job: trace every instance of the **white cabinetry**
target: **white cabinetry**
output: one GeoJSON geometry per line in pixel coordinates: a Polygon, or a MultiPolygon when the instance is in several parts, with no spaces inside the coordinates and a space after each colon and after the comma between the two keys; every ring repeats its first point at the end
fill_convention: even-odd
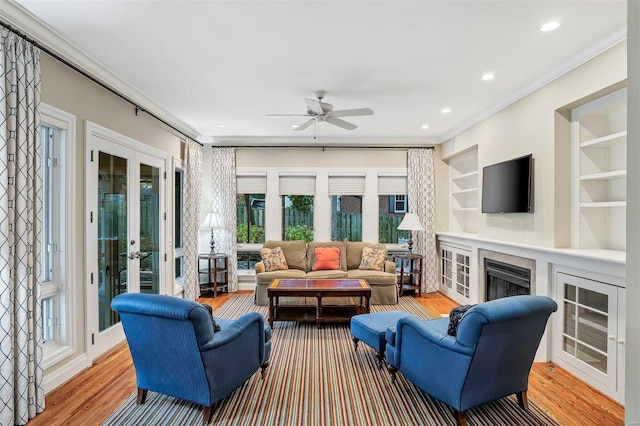
{"type": "Polygon", "coordinates": [[[624,329],[625,288],[561,272],[556,272],[557,298],[559,308],[555,320],[555,329],[553,341],[553,360],[561,367],[566,369],[622,403],[624,399],[624,329]]]}
{"type": "Polygon", "coordinates": [[[452,299],[462,304],[466,304],[470,303],[471,274],[471,252],[462,248],[446,245],[440,245],[441,269],[440,291],[452,299]]]}
{"type": "Polygon", "coordinates": [[[624,88],[580,106],[572,110],[573,182],[572,247],[582,249],[600,249],[622,251],[626,250],[625,222],[626,190],[627,96],[624,88]]]}
{"type": "Polygon", "coordinates": [[[451,231],[456,232],[477,233],[479,216],[478,161],[478,154],[477,147],[474,148],[449,158],[451,198],[450,197],[451,215],[451,231]]]}

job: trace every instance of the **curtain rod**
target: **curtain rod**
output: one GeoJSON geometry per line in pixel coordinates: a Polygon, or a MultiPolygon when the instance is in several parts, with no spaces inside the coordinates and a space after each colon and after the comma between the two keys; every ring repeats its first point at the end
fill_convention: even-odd
{"type": "Polygon", "coordinates": [[[27,35],[14,28],[2,20],[0,20],[0,24],[9,31],[43,51],[52,57],[90,80],[125,101],[129,103],[135,107],[135,116],[140,112],[145,112],[150,116],[177,132],[186,138],[193,140],[201,146],[203,146],[203,144],[199,142],[162,118],[153,113],[148,111],[141,107],[135,102],[106,84],[91,75],[47,48],[41,45],[35,40],[31,38],[27,35]]]}
{"type": "Polygon", "coordinates": [[[286,148],[303,149],[358,149],[390,149],[394,150],[409,149],[423,149],[434,150],[435,146],[400,146],[396,147],[388,146],[333,146],[335,145],[327,146],[291,145],[279,145],[275,146],[267,145],[212,145],[212,148],[277,148],[282,149],[286,148]]]}

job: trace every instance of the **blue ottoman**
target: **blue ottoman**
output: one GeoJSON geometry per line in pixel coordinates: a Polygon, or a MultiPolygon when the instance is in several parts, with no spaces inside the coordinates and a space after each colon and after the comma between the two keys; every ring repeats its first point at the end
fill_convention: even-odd
{"type": "Polygon", "coordinates": [[[362,341],[376,351],[376,355],[378,362],[378,367],[382,367],[382,361],[384,357],[386,342],[385,334],[388,327],[395,326],[399,319],[410,315],[408,312],[395,310],[397,311],[388,311],[356,315],[351,318],[350,328],[354,345],[354,350],[357,350],[358,341],[362,341]]]}

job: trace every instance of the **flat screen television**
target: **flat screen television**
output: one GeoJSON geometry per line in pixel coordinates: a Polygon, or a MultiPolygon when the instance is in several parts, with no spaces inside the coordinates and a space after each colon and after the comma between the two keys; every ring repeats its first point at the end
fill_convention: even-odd
{"type": "Polygon", "coordinates": [[[528,213],[533,212],[533,159],[531,154],[521,157],[484,167],[483,171],[482,194],[482,213],[528,213]]]}

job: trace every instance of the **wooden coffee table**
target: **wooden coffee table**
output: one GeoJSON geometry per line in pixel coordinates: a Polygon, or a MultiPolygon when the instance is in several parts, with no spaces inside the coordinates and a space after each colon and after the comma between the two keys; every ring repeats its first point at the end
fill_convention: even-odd
{"type": "Polygon", "coordinates": [[[273,327],[273,321],[288,321],[315,322],[320,329],[323,323],[330,322],[348,322],[353,315],[369,312],[371,292],[371,288],[365,280],[361,279],[274,279],[267,289],[269,300],[269,325],[273,327]],[[279,304],[279,297],[315,297],[317,301],[316,306],[311,305],[279,304]],[[323,297],[359,297],[359,304],[352,305],[348,304],[340,305],[323,305],[322,301],[323,297]]]}

